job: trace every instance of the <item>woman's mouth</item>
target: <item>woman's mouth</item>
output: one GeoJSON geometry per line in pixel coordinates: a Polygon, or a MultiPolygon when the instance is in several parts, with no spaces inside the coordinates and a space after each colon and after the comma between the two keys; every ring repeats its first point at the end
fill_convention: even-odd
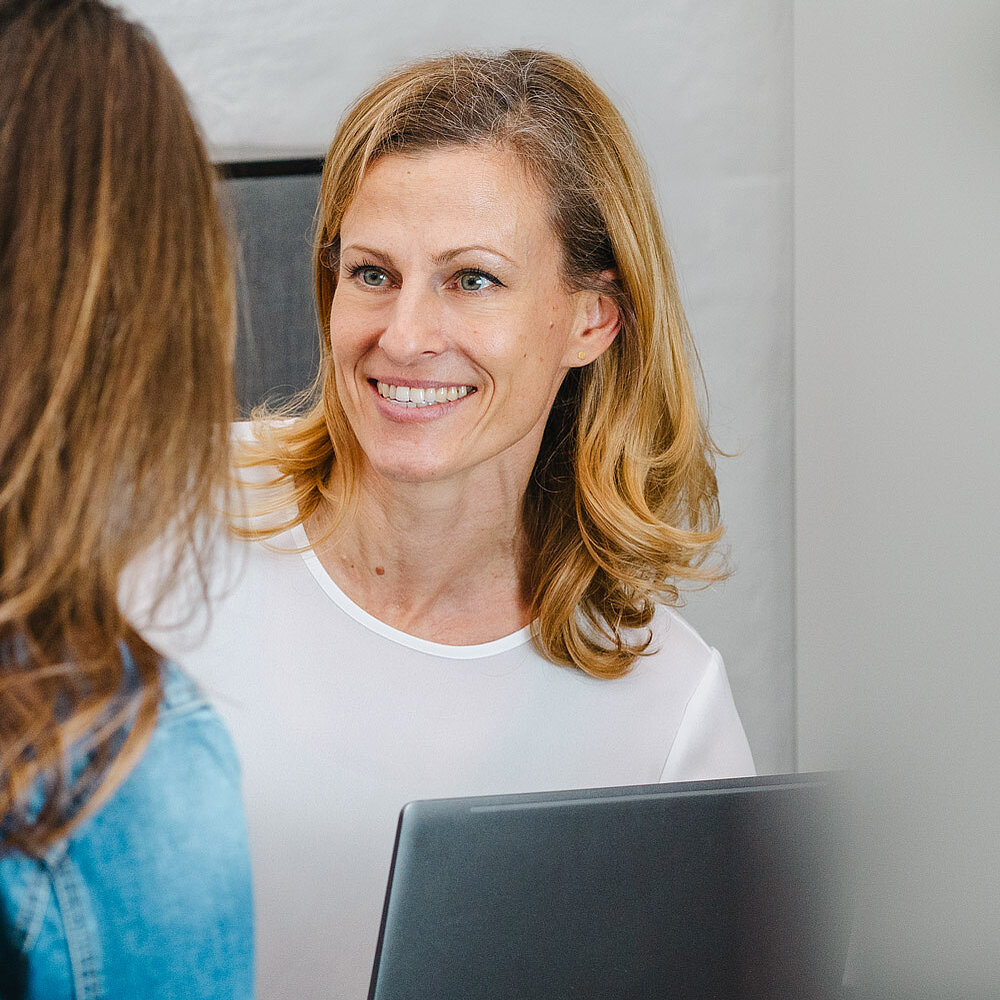
{"type": "Polygon", "coordinates": [[[476,391],[475,386],[463,385],[454,385],[431,387],[416,387],[404,385],[396,385],[378,381],[374,384],[380,396],[402,407],[413,408],[430,406],[454,401],[476,391]]]}

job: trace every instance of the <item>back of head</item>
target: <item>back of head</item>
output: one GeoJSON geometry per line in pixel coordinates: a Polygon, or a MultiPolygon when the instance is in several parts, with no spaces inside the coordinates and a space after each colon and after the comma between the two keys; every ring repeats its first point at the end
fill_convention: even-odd
{"type": "Polygon", "coordinates": [[[0,8],[0,702],[0,812],[6,835],[39,845],[99,802],[148,737],[158,695],[158,658],[123,618],[116,597],[123,568],[170,526],[179,539],[192,539],[226,473],[231,415],[232,297],[226,238],[214,201],[213,174],[179,84],[146,32],[97,0],[2,0],[0,8]],[[70,742],[94,731],[92,764],[71,790],[61,767],[70,742]],[[29,824],[26,801],[41,788],[43,805],[29,824]]]}

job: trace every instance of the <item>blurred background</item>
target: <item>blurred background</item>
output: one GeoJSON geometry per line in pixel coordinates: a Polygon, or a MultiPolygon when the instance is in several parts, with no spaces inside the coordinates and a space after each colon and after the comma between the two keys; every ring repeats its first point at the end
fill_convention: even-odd
{"type": "MultiPolygon", "coordinates": [[[[185,83],[219,162],[321,156],[349,102],[381,73],[401,61],[454,48],[546,47],[580,60],[624,112],[649,160],[708,385],[713,433],[732,458],[720,460],[720,484],[734,578],[691,599],[686,614],[723,655],[761,772],[853,766],[868,777],[867,820],[883,848],[871,856],[862,951],[883,995],[1000,997],[1000,529],[998,525],[1000,404],[1000,5],[994,0],[801,0],[642,0],[617,4],[526,0],[475,6],[436,0],[358,5],[320,0],[134,0],[125,7],[150,27],[185,83]]],[[[245,244],[243,290],[252,336],[241,340],[246,366],[294,324],[310,351],[312,318],[295,311],[297,258],[266,243],[276,224],[306,261],[312,178],[304,177],[293,194],[272,195],[252,177],[229,181],[245,244]]],[[[273,386],[284,392],[295,376],[279,370],[273,386]]]]}

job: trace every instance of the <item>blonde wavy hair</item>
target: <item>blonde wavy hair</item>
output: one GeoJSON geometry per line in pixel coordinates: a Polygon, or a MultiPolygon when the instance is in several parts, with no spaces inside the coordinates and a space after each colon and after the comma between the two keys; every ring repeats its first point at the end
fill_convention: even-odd
{"type": "Polygon", "coordinates": [[[619,111],[582,69],[562,57],[536,50],[513,50],[498,55],[463,53],[416,62],[385,77],[356,102],[341,123],[325,161],[314,243],[314,274],[321,333],[322,367],[309,397],[280,411],[257,410],[256,443],[247,447],[241,464],[274,466],[276,495],[262,506],[272,514],[291,499],[294,515],[264,529],[236,528],[243,536],[270,537],[308,519],[323,500],[329,501],[339,523],[349,515],[363,456],[339,401],[329,348],[331,304],[336,287],[340,224],[369,167],[381,157],[458,146],[493,147],[519,155],[550,197],[551,223],[562,244],[564,277],[572,289],[596,289],[614,298],[622,323],[612,346],[592,364],[569,372],[554,403],[524,502],[523,523],[532,555],[523,584],[534,618],[534,642],[548,659],[606,678],[621,676],[647,647],[655,602],[679,603],[679,584],[705,585],[726,575],[719,561],[708,561],[721,535],[714,464],[716,451],[698,405],[700,372],[646,166],[619,111]],[[298,413],[298,419],[278,424],[274,418],[298,413]],[[601,276],[610,270],[618,277],[611,283],[601,276]]]}
{"type": "Polygon", "coordinates": [[[214,175],[180,86],[146,32],[96,0],[5,0],[0,6],[0,831],[4,844],[39,852],[97,809],[123,779],[150,739],[161,693],[161,658],[126,619],[117,599],[123,569],[168,529],[178,544],[175,560],[161,581],[166,591],[182,564],[185,545],[194,542],[229,476],[229,424],[235,412],[231,382],[233,306],[227,235],[214,202],[214,175]]]}

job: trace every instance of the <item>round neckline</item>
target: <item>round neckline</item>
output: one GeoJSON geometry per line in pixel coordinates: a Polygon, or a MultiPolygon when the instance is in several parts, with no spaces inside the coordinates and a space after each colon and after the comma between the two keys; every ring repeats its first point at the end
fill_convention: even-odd
{"type": "Polygon", "coordinates": [[[336,605],[358,623],[381,636],[413,650],[441,657],[455,659],[478,659],[500,654],[530,641],[531,629],[529,625],[503,637],[484,643],[469,645],[453,645],[440,643],[414,636],[393,627],[370,614],[346,595],[325,570],[312,547],[302,524],[297,524],[291,530],[292,539],[308,569],[321,588],[336,605]]]}

